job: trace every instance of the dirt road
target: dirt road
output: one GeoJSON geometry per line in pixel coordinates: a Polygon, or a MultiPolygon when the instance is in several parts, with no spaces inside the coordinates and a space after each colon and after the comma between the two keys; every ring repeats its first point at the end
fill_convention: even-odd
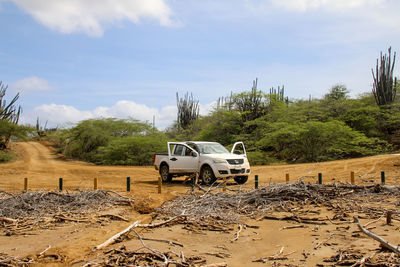
{"type": "MultiPolygon", "coordinates": [[[[126,187],[126,176],[132,177],[132,188],[133,192],[157,193],[157,180],[158,174],[153,167],[98,166],[87,163],[65,159],[46,143],[30,142],[13,143],[13,148],[18,154],[18,160],[12,163],[0,164],[0,189],[8,191],[19,190],[23,189],[23,180],[26,176],[29,180],[29,189],[34,190],[46,189],[50,190],[58,188],[58,178],[62,177],[64,181],[64,188],[69,190],[76,189],[93,189],[93,179],[98,178],[98,187],[124,192],[126,187]]],[[[252,166],[252,175],[246,185],[251,187],[254,183],[254,175],[258,174],[261,186],[271,182],[284,182],[286,173],[290,175],[290,181],[301,179],[312,182],[317,180],[318,173],[322,173],[324,182],[341,181],[346,182],[350,180],[350,172],[355,171],[356,183],[380,182],[380,172],[385,170],[387,183],[399,184],[400,178],[400,155],[381,155],[371,157],[329,162],[286,165],[252,166]]],[[[182,184],[183,179],[181,178],[168,185],[164,185],[167,192],[176,193],[185,193],[189,187],[182,184]]]]}
{"type": "MultiPolygon", "coordinates": [[[[58,177],[63,177],[65,190],[93,189],[93,178],[98,178],[98,189],[110,189],[135,198],[135,202],[144,204],[150,211],[167,200],[188,193],[189,186],[182,183],[183,179],[178,179],[170,184],[164,185],[162,194],[157,194],[157,181],[158,173],[151,167],[98,166],[77,161],[67,160],[53,150],[48,144],[35,142],[13,143],[13,148],[18,154],[18,161],[0,165],[0,191],[19,191],[23,189],[23,180],[26,176],[29,180],[29,190],[58,190],[58,177]],[[125,189],[127,175],[132,179],[132,191],[128,194],[125,189]]],[[[286,253],[294,251],[287,263],[303,266],[313,266],[325,257],[330,256],[340,247],[358,246],[376,248],[377,244],[367,239],[351,239],[338,236],[333,239],[335,246],[320,246],[316,251],[315,246],[321,241],[332,237],[329,233],[337,228],[335,224],[322,227],[309,227],[302,229],[281,230],[292,223],[279,221],[259,221],[249,220],[249,224],[259,226],[258,230],[247,228],[236,242],[231,241],[237,228],[228,233],[204,231],[199,233],[187,231],[178,225],[170,227],[144,231],[140,233],[150,238],[161,238],[178,241],[184,244],[184,248],[172,248],[178,253],[180,249],[187,255],[205,254],[208,263],[219,262],[227,262],[229,266],[260,266],[264,264],[251,261],[260,257],[274,255],[284,246],[286,253]],[[230,255],[223,259],[219,257],[223,252],[230,255]]],[[[140,214],[131,209],[113,211],[128,218],[130,222],[113,221],[106,225],[73,223],[51,229],[37,230],[28,235],[8,236],[0,236],[0,244],[1,252],[16,256],[34,255],[44,250],[49,244],[52,248],[48,251],[64,257],[62,261],[52,261],[53,266],[80,266],[89,261],[95,262],[101,253],[97,254],[92,252],[92,248],[126,227],[135,220],[150,222],[152,216],[140,214]]],[[[286,173],[290,174],[290,180],[301,179],[315,183],[318,172],[322,172],[324,182],[340,181],[349,182],[350,171],[356,172],[356,183],[371,183],[380,181],[380,171],[385,170],[388,184],[398,184],[400,180],[400,155],[383,155],[365,158],[322,163],[270,166],[253,166],[251,177],[245,186],[250,187],[254,186],[254,175],[259,174],[260,186],[273,182],[284,182],[286,173]]],[[[170,250],[170,245],[150,241],[146,243],[159,250],[170,250]]],[[[133,239],[123,244],[128,248],[133,249],[141,245],[138,240],[133,239]]],[[[394,230],[398,225],[382,228],[381,232],[394,230]]],[[[398,244],[398,236],[389,236],[390,241],[398,244]]],[[[349,232],[356,229],[354,225],[349,225],[349,232]]],[[[330,212],[322,210],[327,215],[331,216],[330,212]]]]}

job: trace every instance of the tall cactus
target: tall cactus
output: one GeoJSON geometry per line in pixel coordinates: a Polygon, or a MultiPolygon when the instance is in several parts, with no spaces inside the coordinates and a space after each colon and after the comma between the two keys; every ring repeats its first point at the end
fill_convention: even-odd
{"type": "Polygon", "coordinates": [[[198,119],[199,113],[199,101],[194,99],[192,93],[189,97],[189,93],[186,93],[184,98],[179,98],[178,92],[177,94],[176,92],[177,106],[178,110],[177,119],[177,123],[179,128],[187,129],[192,123],[198,119]]]}
{"type": "Polygon", "coordinates": [[[21,106],[17,107],[16,106],[15,104],[19,97],[19,93],[16,94],[9,104],[7,104],[6,100],[3,99],[5,95],[8,88],[8,86],[4,85],[1,80],[0,83],[0,120],[4,120],[15,124],[18,124],[19,118],[22,111],[22,110],[21,106]]]}
{"type": "MultiPolygon", "coordinates": [[[[0,121],[13,124],[18,124],[18,123],[22,110],[21,106],[16,106],[15,104],[19,97],[19,93],[17,93],[11,101],[7,104],[6,100],[4,99],[8,86],[4,85],[1,80],[0,83],[0,121]]],[[[2,150],[6,148],[9,142],[11,137],[11,133],[6,132],[8,131],[3,131],[0,135],[0,150],[2,150]]]]}
{"type": "Polygon", "coordinates": [[[373,81],[374,80],[372,92],[373,92],[377,105],[380,106],[387,105],[393,103],[395,99],[397,91],[397,78],[393,78],[393,74],[396,56],[396,52],[394,52],[393,62],[392,60],[391,53],[391,46],[388,50],[389,54],[388,57],[385,53],[385,55],[380,54],[380,65],[377,58],[375,73],[372,68],[373,81]]]}

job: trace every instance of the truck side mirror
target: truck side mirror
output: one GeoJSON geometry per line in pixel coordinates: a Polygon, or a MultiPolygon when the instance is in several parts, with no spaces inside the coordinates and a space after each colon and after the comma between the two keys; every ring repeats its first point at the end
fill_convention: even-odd
{"type": "Polygon", "coordinates": [[[192,151],[192,157],[197,157],[198,155],[198,153],[194,151],[192,151]]]}

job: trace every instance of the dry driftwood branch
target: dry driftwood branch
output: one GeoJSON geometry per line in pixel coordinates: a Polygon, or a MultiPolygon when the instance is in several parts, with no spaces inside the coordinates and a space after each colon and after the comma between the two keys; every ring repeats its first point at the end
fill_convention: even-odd
{"type": "Polygon", "coordinates": [[[51,245],[48,245],[48,247],[36,255],[39,257],[43,255],[43,254],[51,248],[51,245]]]}
{"type": "Polygon", "coordinates": [[[230,241],[233,242],[237,240],[238,240],[241,230],[242,232],[243,226],[242,224],[239,224],[239,228],[237,232],[235,233],[235,237],[230,241]]]}
{"type": "Polygon", "coordinates": [[[321,218],[314,218],[302,217],[294,215],[290,216],[277,217],[266,215],[259,219],[258,220],[266,219],[271,220],[282,220],[295,221],[300,223],[311,224],[324,225],[328,224],[324,221],[327,219],[321,218]]]}
{"type": "Polygon", "coordinates": [[[123,220],[121,221],[129,222],[129,220],[121,216],[112,214],[104,214],[102,215],[97,216],[100,217],[108,217],[112,219],[123,220]]]}
{"type": "Polygon", "coordinates": [[[296,252],[297,251],[294,251],[287,253],[283,255],[282,255],[284,248],[283,246],[282,246],[279,252],[276,253],[270,256],[264,257],[258,258],[260,259],[253,260],[253,262],[261,262],[266,263],[267,261],[282,260],[287,260],[289,255],[290,255],[296,252]]]}
{"type": "Polygon", "coordinates": [[[316,249],[320,247],[320,246],[324,244],[328,241],[333,238],[334,234],[331,234],[329,238],[328,238],[323,241],[322,241],[315,246],[314,249],[316,249]]]}
{"type": "Polygon", "coordinates": [[[279,229],[282,230],[289,229],[302,228],[306,228],[309,226],[303,225],[294,225],[292,226],[286,226],[279,229]]]}
{"type": "Polygon", "coordinates": [[[169,223],[182,217],[184,217],[187,215],[184,215],[184,211],[183,210],[182,214],[175,216],[165,221],[157,223],[151,224],[139,224],[135,227],[142,228],[153,228],[161,226],[169,223]]]}
{"type": "Polygon", "coordinates": [[[204,265],[200,266],[202,267],[223,267],[227,266],[227,263],[225,262],[221,262],[223,263],[216,263],[204,265]]]}
{"type": "Polygon", "coordinates": [[[142,237],[141,236],[142,240],[154,241],[158,242],[162,242],[167,243],[171,245],[177,245],[181,247],[183,247],[185,246],[181,243],[176,241],[163,239],[159,239],[149,238],[142,237]]]}
{"type": "Polygon", "coordinates": [[[377,222],[383,218],[385,216],[383,215],[377,219],[367,223],[362,226],[365,227],[365,228],[370,225],[377,222]]]}
{"type": "Polygon", "coordinates": [[[65,216],[61,214],[56,214],[58,215],[54,215],[54,218],[58,220],[66,221],[79,222],[89,222],[91,221],[87,218],[81,219],[83,218],[70,218],[65,216]]]}
{"type": "Polygon", "coordinates": [[[140,223],[140,221],[136,221],[128,227],[122,231],[116,234],[107,240],[103,243],[93,248],[93,250],[98,250],[103,248],[115,242],[120,236],[129,232],[130,231],[140,223]]]}
{"type": "MultiPolygon", "coordinates": [[[[148,249],[149,250],[157,256],[164,259],[164,263],[167,267],[169,263],[168,257],[162,253],[152,248],[145,245],[142,238],[138,233],[138,232],[133,229],[132,229],[135,234],[136,234],[142,245],[142,248],[148,249]]],[[[141,249],[140,247],[139,250],[141,249]]]]}
{"type": "Polygon", "coordinates": [[[399,255],[400,255],[400,250],[395,246],[391,244],[382,238],[365,229],[360,223],[357,217],[355,216],[353,216],[354,220],[355,223],[362,232],[373,239],[381,243],[382,246],[390,250],[399,255]]]}

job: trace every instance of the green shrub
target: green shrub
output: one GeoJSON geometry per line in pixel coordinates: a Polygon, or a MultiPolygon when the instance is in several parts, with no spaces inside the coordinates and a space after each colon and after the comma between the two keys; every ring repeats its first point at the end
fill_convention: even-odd
{"type": "Polygon", "coordinates": [[[16,157],[15,153],[10,151],[2,150],[0,150],[0,163],[3,163],[11,161],[15,159],[16,157]]]}

